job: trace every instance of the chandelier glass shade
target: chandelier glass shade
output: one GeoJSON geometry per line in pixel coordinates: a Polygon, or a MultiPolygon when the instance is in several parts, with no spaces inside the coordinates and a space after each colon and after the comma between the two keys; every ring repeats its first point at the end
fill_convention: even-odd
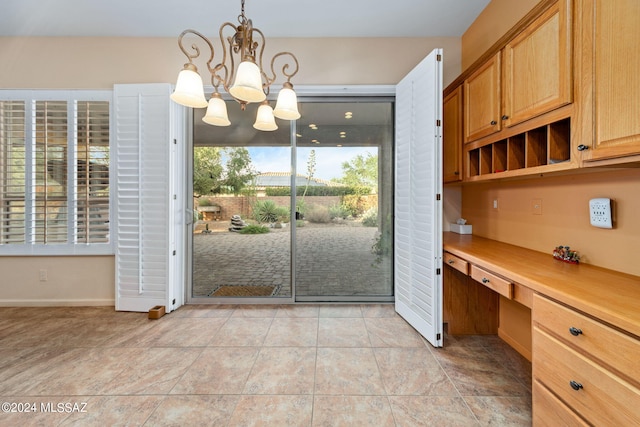
{"type": "Polygon", "coordinates": [[[263,54],[265,46],[265,35],[258,29],[253,27],[252,21],[246,18],[244,11],[245,0],[241,0],[241,13],[238,18],[239,26],[228,22],[221,24],[219,35],[222,48],[222,57],[219,63],[213,65],[215,53],[213,45],[209,39],[197,31],[189,29],[182,32],[178,39],[178,45],[188,60],[178,77],[175,89],[171,96],[172,100],[181,105],[193,108],[207,108],[203,122],[218,126],[230,126],[225,103],[220,93],[220,86],[234,99],[239,103],[243,111],[248,103],[262,103],[259,108],[254,128],[261,130],[274,130],[278,128],[273,117],[285,120],[295,120],[300,118],[296,94],[290,79],[298,72],[299,66],[297,58],[291,52],[280,52],[273,56],[268,70],[263,65],[263,54]],[[205,97],[203,81],[193,61],[201,55],[200,47],[196,44],[198,40],[205,43],[211,53],[206,63],[214,90],[209,101],[205,97]],[[275,110],[270,106],[267,100],[271,86],[276,80],[276,64],[281,67],[280,71],[285,79],[277,98],[275,110]],[[195,36],[195,41],[186,49],[184,43],[185,36],[195,36]]]}

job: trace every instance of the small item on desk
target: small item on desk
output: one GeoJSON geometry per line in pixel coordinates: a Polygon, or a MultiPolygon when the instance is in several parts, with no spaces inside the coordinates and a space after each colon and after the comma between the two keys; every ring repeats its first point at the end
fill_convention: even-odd
{"type": "Polygon", "coordinates": [[[470,225],[466,224],[466,220],[462,218],[461,218],[457,220],[455,224],[450,224],[450,230],[453,232],[460,234],[472,234],[472,225],[470,225]]]}
{"type": "Polygon", "coordinates": [[[562,261],[574,264],[578,264],[580,257],[577,251],[571,250],[569,246],[557,246],[553,252],[553,257],[562,261]]]}

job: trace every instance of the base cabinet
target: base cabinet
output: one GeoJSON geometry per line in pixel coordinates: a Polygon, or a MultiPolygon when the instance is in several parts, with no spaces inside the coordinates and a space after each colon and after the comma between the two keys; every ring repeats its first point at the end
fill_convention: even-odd
{"type": "Polygon", "coordinates": [[[608,425],[623,426],[640,425],[640,379],[633,374],[637,369],[637,356],[640,352],[640,341],[592,318],[538,294],[533,298],[533,376],[534,380],[533,401],[534,419],[541,420],[536,425],[547,425],[545,420],[552,420],[555,414],[563,414],[573,420],[571,425],[580,425],[581,420],[590,425],[608,425]]]}

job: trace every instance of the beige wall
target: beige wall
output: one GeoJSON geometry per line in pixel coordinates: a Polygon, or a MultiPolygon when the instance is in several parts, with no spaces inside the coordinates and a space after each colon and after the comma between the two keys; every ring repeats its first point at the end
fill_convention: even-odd
{"type": "MultiPolygon", "coordinates": [[[[47,89],[111,89],[115,83],[173,83],[186,59],[178,48],[176,38],[0,38],[0,88],[47,89]]],[[[444,48],[444,87],[460,74],[460,38],[322,39],[306,38],[302,39],[268,39],[266,57],[280,50],[288,50],[295,53],[300,63],[300,72],[293,80],[294,85],[356,85],[395,84],[434,48],[444,48]]],[[[0,257],[0,305],[84,304],[89,305],[113,304],[115,283],[114,257],[0,257]],[[44,268],[49,270],[49,280],[43,283],[39,281],[39,271],[44,268]]],[[[204,64],[196,63],[202,72],[204,64]]]]}
{"type": "MultiPolygon", "coordinates": [[[[139,83],[174,82],[186,59],[178,47],[176,38],[0,38],[0,88],[112,88],[114,83],[139,83]]],[[[446,38],[339,38],[268,39],[265,60],[278,51],[287,50],[296,54],[300,64],[300,71],[293,81],[294,85],[320,85],[395,84],[434,48],[444,48],[444,87],[461,73],[460,60],[460,38],[446,38]]],[[[204,77],[204,63],[195,62],[204,77]]]]}
{"type": "Polygon", "coordinates": [[[538,4],[540,0],[492,0],[473,23],[462,36],[462,70],[466,69],[516,24],[521,19],[532,9],[538,4]]]}
{"type": "Polygon", "coordinates": [[[6,257],[0,257],[0,288],[1,292],[0,301],[0,306],[41,305],[113,305],[115,292],[115,274],[114,257],[110,256],[56,257],[6,257]],[[40,270],[46,271],[47,281],[40,281],[40,270]]]}
{"type": "Polygon", "coordinates": [[[515,181],[464,185],[462,213],[473,225],[474,234],[552,254],[553,247],[559,245],[568,245],[581,253],[584,262],[640,276],[640,264],[637,259],[640,248],[640,223],[637,219],[637,214],[640,210],[640,168],[616,171],[601,171],[582,174],[528,179],[515,181]],[[590,226],[588,200],[598,197],[607,197],[614,200],[614,229],[602,229],[590,226]],[[531,202],[534,198],[542,201],[542,215],[532,214],[531,202]],[[493,202],[498,199],[498,209],[493,209],[493,202]]]}

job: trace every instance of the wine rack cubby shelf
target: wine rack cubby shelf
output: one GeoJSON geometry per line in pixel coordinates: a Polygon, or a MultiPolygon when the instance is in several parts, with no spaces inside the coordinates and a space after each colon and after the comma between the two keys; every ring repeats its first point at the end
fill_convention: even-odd
{"type": "Polygon", "coordinates": [[[555,122],[476,148],[467,151],[467,178],[487,176],[487,178],[498,177],[500,173],[562,163],[570,161],[571,156],[570,141],[570,117],[562,120],[555,122]]]}

